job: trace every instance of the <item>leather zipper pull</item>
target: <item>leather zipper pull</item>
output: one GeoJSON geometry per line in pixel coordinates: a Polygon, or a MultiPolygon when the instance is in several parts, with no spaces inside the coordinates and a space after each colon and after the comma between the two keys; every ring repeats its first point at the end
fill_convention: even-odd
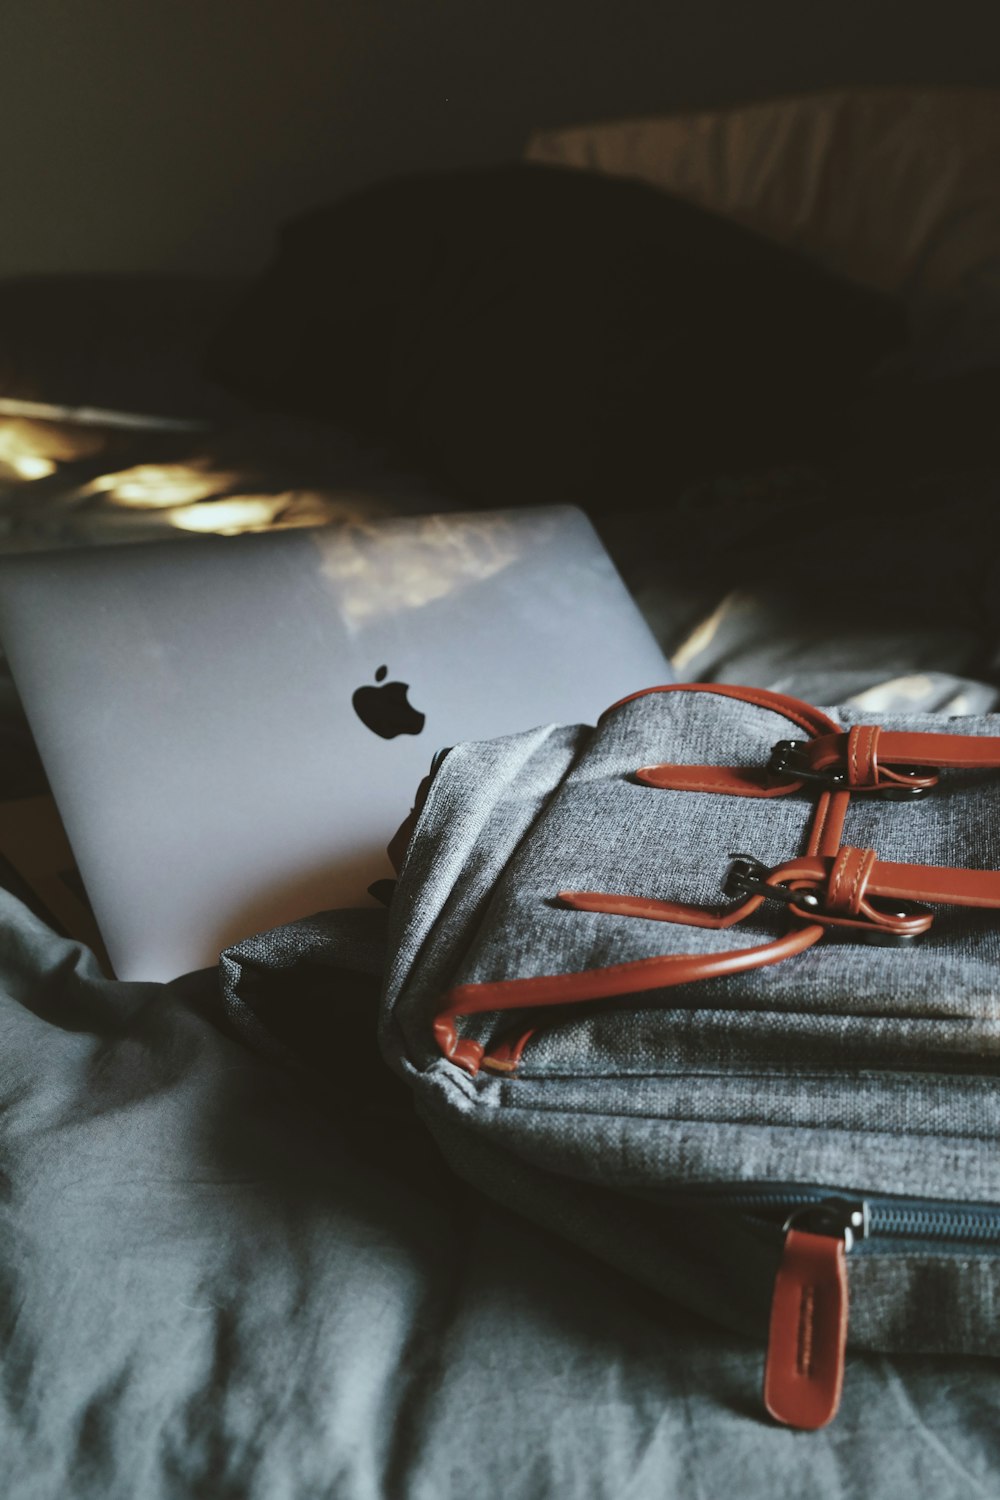
{"type": "Polygon", "coordinates": [[[829,1423],[839,1410],[848,1326],[848,1291],[846,1257],[857,1235],[866,1236],[868,1224],[867,1205],[830,1200],[797,1211],[786,1223],[784,1247],[772,1297],[763,1399],[769,1414],[779,1422],[799,1429],[815,1430],[829,1423]]]}

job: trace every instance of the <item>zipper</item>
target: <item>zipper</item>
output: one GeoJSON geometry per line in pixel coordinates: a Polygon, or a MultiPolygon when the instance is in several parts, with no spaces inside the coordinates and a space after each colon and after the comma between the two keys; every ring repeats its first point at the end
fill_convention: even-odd
{"type": "Polygon", "coordinates": [[[862,1208],[864,1215],[864,1233],[853,1237],[870,1253],[891,1252],[894,1248],[888,1241],[922,1241],[944,1246],[951,1242],[967,1245],[1000,1245],[1000,1208],[985,1204],[949,1204],[934,1200],[896,1199],[871,1195],[841,1195],[832,1190],[793,1188],[784,1189],[708,1190],[703,1201],[713,1201],[757,1219],[764,1226],[783,1224],[797,1211],[840,1205],[862,1208]]]}
{"type": "Polygon", "coordinates": [[[771,1191],[723,1195],[727,1205],[761,1217],[780,1209],[785,1214],[783,1247],[772,1294],[763,1390],[765,1408],[775,1420],[792,1427],[811,1431],[826,1425],[836,1415],[842,1392],[849,1313],[846,1257],[857,1245],[879,1240],[1000,1245],[1000,1211],[985,1205],[942,1205],[919,1201],[834,1197],[802,1190],[786,1193],[771,1191]]]}

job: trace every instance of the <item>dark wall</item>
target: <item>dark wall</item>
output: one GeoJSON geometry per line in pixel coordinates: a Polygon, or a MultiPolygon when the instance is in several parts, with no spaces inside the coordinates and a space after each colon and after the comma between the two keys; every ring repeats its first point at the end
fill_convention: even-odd
{"type": "Polygon", "coordinates": [[[921,7],[907,0],[498,0],[26,0],[2,7],[0,22],[0,273],[90,269],[249,269],[264,258],[276,223],[295,209],[376,177],[407,169],[501,159],[518,153],[530,128],[758,97],[841,83],[918,82],[1000,84],[1000,4],[995,0],[958,0],[921,7]]]}

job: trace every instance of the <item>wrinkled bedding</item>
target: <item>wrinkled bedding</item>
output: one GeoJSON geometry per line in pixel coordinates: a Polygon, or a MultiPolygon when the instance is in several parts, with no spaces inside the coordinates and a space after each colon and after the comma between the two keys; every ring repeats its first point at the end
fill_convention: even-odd
{"type": "MultiPolygon", "coordinates": [[[[53,933],[12,896],[0,891],[0,1489],[13,1500],[294,1496],[538,1500],[542,1497],[782,1496],[806,1488],[817,1496],[994,1496],[1000,1488],[1000,1365],[982,1360],[854,1358],[838,1423],[816,1436],[775,1429],[759,1419],[760,1350],[658,1303],[602,1266],[482,1200],[448,1175],[374,1051],[373,980],[331,955],[330,982],[302,1013],[273,1018],[284,1060],[263,1056],[230,1030],[214,971],[163,986],[110,983],[81,947],[53,933]]],[[[970,543],[997,502],[992,476],[940,475],[916,488],[789,471],[745,482],[719,481],[658,514],[612,507],[597,523],[682,676],[754,682],[821,701],[958,714],[996,709],[1000,668],[997,553],[970,543]],[[865,549],[852,540],[850,517],[864,517],[865,549]]],[[[347,443],[317,448],[314,433],[275,424],[207,443],[196,437],[116,451],[113,465],[134,470],[146,455],[200,476],[201,485],[143,505],[158,481],[147,473],[119,505],[100,455],[4,496],[8,545],[42,546],[177,532],[179,514],[243,499],[310,494],[313,520],[363,520],[373,510],[450,504],[347,443]]],[[[41,775],[8,681],[2,704],[0,792],[39,790],[41,775]]],[[[290,502],[229,513],[230,526],[294,524],[303,516],[290,502]]]]}
{"type": "MultiPolygon", "coordinates": [[[[495,1208],[449,1177],[426,1144],[367,1041],[324,1049],[309,1072],[269,1064],[226,1033],[212,972],[164,986],[110,983],[77,946],[55,937],[11,898],[0,895],[0,1095],[2,1194],[0,1467],[11,1499],[191,1497],[456,1497],[628,1497],[812,1494],[951,1497],[994,1496],[1000,1467],[1000,1367],[984,1360],[854,1358],[838,1423],[822,1434],[798,1434],[765,1425],[758,1416],[759,1350],[654,1302],[611,1272],[495,1208]]],[[[334,1020],[339,988],[331,983],[326,1002],[334,1020]]]]}

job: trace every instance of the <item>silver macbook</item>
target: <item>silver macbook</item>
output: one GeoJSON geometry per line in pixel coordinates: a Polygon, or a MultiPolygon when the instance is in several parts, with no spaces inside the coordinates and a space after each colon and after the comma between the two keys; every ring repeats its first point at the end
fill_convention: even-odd
{"type": "Polygon", "coordinates": [[[0,634],[110,959],[119,978],[163,979],[216,962],[219,950],[243,936],[318,910],[370,902],[369,886],[392,873],[384,852],[437,748],[554,722],[591,722],[612,700],[670,677],[665,659],[584,515],[562,508],[381,520],[366,526],[203,538],[0,559],[0,634]]]}

